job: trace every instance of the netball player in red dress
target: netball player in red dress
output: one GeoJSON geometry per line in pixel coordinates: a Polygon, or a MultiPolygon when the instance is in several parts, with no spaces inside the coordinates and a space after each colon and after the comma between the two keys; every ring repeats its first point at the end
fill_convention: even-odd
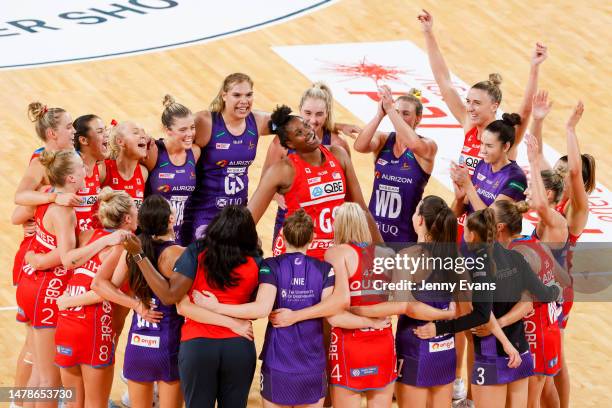
{"type": "MultiPolygon", "coordinates": [[[[572,249],[586,227],[589,212],[588,203],[588,196],[595,188],[595,158],[589,154],[581,154],[576,133],[576,126],[580,120],[584,111],[584,106],[582,102],[578,102],[566,124],[567,144],[567,155],[562,157],[555,163],[554,170],[566,174],[564,182],[564,189],[561,199],[556,208],[567,220],[569,232],[568,236],[569,245],[567,257],[567,268],[571,274],[571,265],[572,249]]],[[[561,408],[569,407],[570,381],[569,372],[562,352],[561,372],[554,377],[555,387],[547,382],[542,397],[542,406],[559,406],[555,401],[559,400],[561,408]]],[[[531,130],[538,142],[541,166],[548,170],[550,166],[543,156],[542,131],[544,120],[553,105],[548,100],[546,91],[542,91],[534,97],[534,119],[531,130]]],[[[564,290],[564,299],[559,323],[561,330],[562,350],[564,345],[563,334],[573,302],[573,290],[571,286],[564,290]]]]}
{"type": "MultiPolygon", "coordinates": [[[[57,299],[59,314],[55,338],[56,351],[55,364],[59,366],[63,386],[76,389],[74,408],[82,408],[87,400],[87,407],[96,407],[103,408],[107,406],[113,379],[114,363],[115,337],[112,327],[112,304],[104,300],[91,289],[92,282],[97,273],[107,265],[116,265],[123,250],[121,242],[116,241],[94,255],[83,265],[75,269],[68,283],[65,293],[57,299]]],[[[79,235],[80,247],[106,239],[116,231],[120,236],[127,237],[127,233],[135,231],[137,226],[137,211],[130,196],[122,191],[112,191],[109,187],[100,191],[97,218],[100,222],[101,228],[86,230],[79,235]]]]}
{"type": "MultiPolygon", "coordinates": [[[[255,221],[259,221],[277,191],[285,196],[289,216],[301,207],[313,218],[315,225],[315,236],[307,254],[322,260],[325,252],[333,244],[333,221],[336,208],[346,201],[357,202],[366,212],[371,232],[375,242],[383,242],[375,223],[365,204],[354,169],[346,152],[338,146],[332,146],[328,149],[322,145],[312,129],[305,120],[298,116],[291,115],[291,109],[283,105],[272,113],[271,130],[279,136],[282,145],[295,151],[286,158],[273,165],[262,177],[258,187],[248,205],[255,221]]],[[[274,254],[284,253],[285,247],[280,233],[274,244],[274,254]]]]}
{"type": "MultiPolygon", "coordinates": [[[[23,258],[35,236],[35,223],[29,214],[33,214],[34,209],[21,206],[34,206],[47,203],[53,199],[57,203],[63,205],[77,205],[79,200],[75,194],[65,194],[60,196],[42,191],[41,187],[49,184],[45,171],[38,158],[42,151],[53,151],[72,148],[73,131],[70,114],[61,108],[49,108],[39,102],[33,102],[28,107],[28,115],[31,121],[35,123],[36,135],[44,142],[44,147],[38,149],[32,154],[29,165],[17,188],[15,202],[18,206],[12,219],[12,224],[24,226],[24,237],[14,258],[13,271],[13,285],[18,285],[24,262],[23,258]]],[[[17,364],[15,386],[22,387],[26,385],[31,373],[31,347],[27,347],[31,342],[31,327],[27,325],[27,331],[26,340],[18,358],[17,364]]]]}
{"type": "Polygon", "coordinates": [[[79,230],[82,231],[93,229],[100,226],[96,219],[98,193],[100,192],[101,186],[98,163],[103,161],[106,157],[108,144],[108,132],[101,118],[92,114],[81,116],[74,121],[73,125],[75,129],[74,143],[75,149],[79,152],[87,170],[85,181],[85,186],[76,194],[81,198],[81,202],[75,208],[79,230]]]}

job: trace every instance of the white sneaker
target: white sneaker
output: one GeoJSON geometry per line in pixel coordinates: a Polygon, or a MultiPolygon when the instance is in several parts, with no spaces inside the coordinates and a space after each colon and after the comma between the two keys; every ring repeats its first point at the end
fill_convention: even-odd
{"type": "Polygon", "coordinates": [[[464,381],[463,378],[458,378],[454,380],[453,387],[453,397],[452,395],[453,400],[461,400],[466,398],[467,394],[467,389],[464,381]]]}
{"type": "Polygon", "coordinates": [[[130,408],[131,406],[131,404],[128,391],[126,390],[122,396],[121,398],[121,402],[125,407],[130,408]]]}
{"type": "Polygon", "coordinates": [[[454,400],[452,403],[452,408],[475,408],[473,401],[466,398],[464,399],[458,400],[454,400]]]}

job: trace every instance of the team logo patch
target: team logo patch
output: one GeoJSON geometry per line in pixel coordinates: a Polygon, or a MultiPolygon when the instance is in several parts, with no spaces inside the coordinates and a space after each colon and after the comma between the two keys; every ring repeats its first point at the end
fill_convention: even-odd
{"type": "Polygon", "coordinates": [[[159,173],[158,177],[161,179],[174,179],[175,175],[175,173],[159,173]]]}
{"type": "Polygon", "coordinates": [[[312,184],[317,183],[321,181],[321,177],[312,177],[314,178],[310,178],[307,180],[308,184],[312,184]]]}
{"type": "Polygon", "coordinates": [[[160,337],[156,336],[149,336],[132,333],[130,344],[136,346],[150,348],[154,348],[158,349],[160,346],[160,337]]]}
{"type": "Polygon", "coordinates": [[[228,143],[216,143],[215,146],[216,149],[221,150],[228,150],[230,148],[230,144],[228,143]]]}
{"type": "Polygon", "coordinates": [[[219,209],[221,209],[227,206],[227,198],[223,197],[218,197],[216,200],[216,207],[219,209]]]}
{"type": "Polygon", "coordinates": [[[142,180],[139,178],[136,179],[136,184],[139,185],[143,184],[142,183],[142,180]]]}
{"type": "Polygon", "coordinates": [[[286,289],[282,289],[281,292],[281,296],[282,298],[286,298],[287,294],[287,293],[286,289]]]}
{"type": "Polygon", "coordinates": [[[67,346],[65,346],[57,345],[56,348],[57,353],[62,355],[71,356],[72,356],[72,348],[67,346]]]}
{"type": "Polygon", "coordinates": [[[486,176],[480,173],[477,174],[477,179],[481,181],[485,180],[486,178],[486,176]]]}
{"type": "Polygon", "coordinates": [[[307,167],[305,167],[304,170],[306,174],[310,174],[311,173],[311,169],[307,167]]]}
{"type": "Polygon", "coordinates": [[[140,191],[136,191],[136,194],[137,198],[143,198],[144,196],[144,192],[140,191]]]}
{"type": "Polygon", "coordinates": [[[402,170],[410,170],[411,168],[411,166],[407,163],[403,163],[401,169],[402,170]]]}
{"type": "Polygon", "coordinates": [[[228,165],[228,161],[226,160],[221,160],[216,162],[216,165],[223,168],[227,166],[228,165]]]}
{"type": "Polygon", "coordinates": [[[256,148],[256,144],[251,141],[249,141],[248,149],[250,150],[256,148]]]}
{"type": "Polygon", "coordinates": [[[160,185],[157,190],[160,192],[166,193],[170,191],[170,186],[168,185],[160,185]]]}
{"type": "Polygon", "coordinates": [[[355,368],[350,370],[351,376],[352,377],[360,377],[373,375],[377,375],[378,373],[378,366],[371,366],[373,367],[355,368]]]}
{"type": "Polygon", "coordinates": [[[452,337],[447,340],[440,341],[436,342],[429,342],[429,352],[432,353],[450,350],[454,349],[454,337],[452,337]]]}
{"type": "Polygon", "coordinates": [[[338,172],[333,172],[332,174],[332,178],[336,180],[338,180],[342,179],[342,175],[338,172]]]}

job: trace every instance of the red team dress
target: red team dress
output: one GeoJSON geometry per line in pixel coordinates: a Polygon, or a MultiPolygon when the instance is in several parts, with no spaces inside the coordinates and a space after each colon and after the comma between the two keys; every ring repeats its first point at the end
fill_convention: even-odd
{"type": "MultiPolygon", "coordinates": [[[[473,127],[465,134],[464,141],[460,155],[458,164],[462,167],[467,167],[470,177],[472,176],[476,167],[482,158],[480,151],[481,141],[478,137],[478,131],[477,127],[473,127]]],[[[458,241],[461,241],[461,237],[463,236],[464,223],[468,213],[463,213],[458,219],[458,241]]]]}
{"type": "MultiPolygon", "coordinates": [[[[55,363],[59,366],[65,368],[77,365],[84,364],[94,367],[102,367],[114,363],[114,336],[112,322],[112,303],[105,301],[91,305],[79,306],[60,311],[55,336],[56,350],[55,363]]],[[[68,283],[67,288],[70,296],[82,295],[91,290],[91,284],[102,263],[98,253],[82,266],[75,269],[68,283]]],[[[96,229],[88,243],[89,244],[111,233],[112,231],[101,229],[96,229]]]]}
{"type": "MultiPolygon", "coordinates": [[[[13,286],[17,286],[20,280],[21,272],[24,265],[24,256],[28,251],[32,242],[33,242],[36,233],[28,234],[24,233],[23,239],[15,255],[13,267],[13,286]]],[[[44,149],[42,147],[34,151],[30,159],[30,163],[36,158],[38,158],[44,149]]]]}
{"type": "MultiPolygon", "coordinates": [[[[392,328],[376,329],[369,328],[361,329],[344,329],[334,326],[332,330],[328,356],[328,373],[331,385],[344,387],[359,392],[374,389],[380,389],[395,381],[397,377],[395,346],[392,328]]],[[[375,304],[386,300],[374,286],[375,277],[372,272],[372,267],[374,256],[374,246],[364,247],[353,244],[349,244],[357,252],[359,259],[357,270],[349,279],[351,306],[362,306],[375,304]]]]}
{"type": "MultiPolygon", "coordinates": [[[[581,235],[575,235],[570,232],[568,238],[568,242],[569,246],[566,261],[566,267],[572,283],[571,285],[563,289],[563,295],[562,312],[559,318],[559,325],[561,329],[566,329],[567,323],[569,317],[569,313],[573,305],[574,296],[573,283],[573,279],[571,275],[572,263],[573,249],[575,246],[581,235]]],[[[565,207],[568,201],[567,199],[562,201],[557,205],[556,210],[564,216],[566,216],[565,211],[565,207]]]]}
{"type": "MultiPolygon", "coordinates": [[[[57,324],[58,312],[56,300],[64,291],[71,274],[61,265],[45,270],[35,270],[28,264],[24,262],[16,295],[18,308],[17,320],[25,323],[30,322],[33,328],[54,328],[57,324]]],[[[46,230],[43,223],[44,216],[50,204],[38,206],[35,215],[35,219],[37,227],[35,238],[30,249],[37,254],[43,254],[48,253],[57,248],[57,237],[46,230]]]]}
{"type": "MultiPolygon", "coordinates": [[[[323,261],[325,251],[333,245],[333,221],[336,209],[345,202],[346,190],[346,179],[340,163],[326,147],[320,145],[319,148],[325,159],[321,166],[314,166],[301,159],[297,153],[290,153],[288,157],[295,169],[295,176],[289,191],[285,193],[285,200],[289,216],[300,208],[304,209],[314,222],[314,238],[306,254],[323,261]]],[[[273,248],[273,255],[277,256],[285,252],[286,248],[282,233],[277,236],[273,248]]]]}
{"type": "MultiPolygon", "coordinates": [[[[552,376],[556,375],[561,367],[561,336],[558,322],[561,311],[560,306],[555,302],[544,303],[534,302],[532,312],[523,319],[525,334],[534,362],[534,374],[552,376]]],[[[520,240],[515,240],[507,248],[512,249],[522,244],[535,251],[540,259],[540,268],[537,273],[543,284],[548,285],[555,280],[554,269],[555,260],[543,249],[542,245],[531,237],[520,240]]]]}
{"type": "Polygon", "coordinates": [[[145,186],[145,180],[142,173],[141,165],[139,163],[135,169],[132,178],[128,180],[123,179],[117,167],[116,160],[111,159],[107,159],[104,161],[106,168],[106,177],[102,186],[108,186],[117,191],[124,191],[132,197],[135,203],[137,208],[140,208],[144,198],[145,186]]]}
{"type": "Polygon", "coordinates": [[[84,187],[76,193],[81,199],[81,203],[75,207],[75,211],[77,219],[78,231],[84,231],[101,227],[96,215],[98,207],[98,197],[101,187],[99,173],[99,169],[97,165],[94,165],[92,176],[86,176],[84,182],[84,187]]]}

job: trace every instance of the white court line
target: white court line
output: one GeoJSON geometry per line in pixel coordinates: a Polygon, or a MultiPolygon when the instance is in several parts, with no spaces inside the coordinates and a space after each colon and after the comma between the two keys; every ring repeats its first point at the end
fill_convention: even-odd
{"type": "Polygon", "coordinates": [[[0,312],[3,311],[11,311],[16,310],[19,308],[16,306],[4,306],[0,307],[0,312]]]}

